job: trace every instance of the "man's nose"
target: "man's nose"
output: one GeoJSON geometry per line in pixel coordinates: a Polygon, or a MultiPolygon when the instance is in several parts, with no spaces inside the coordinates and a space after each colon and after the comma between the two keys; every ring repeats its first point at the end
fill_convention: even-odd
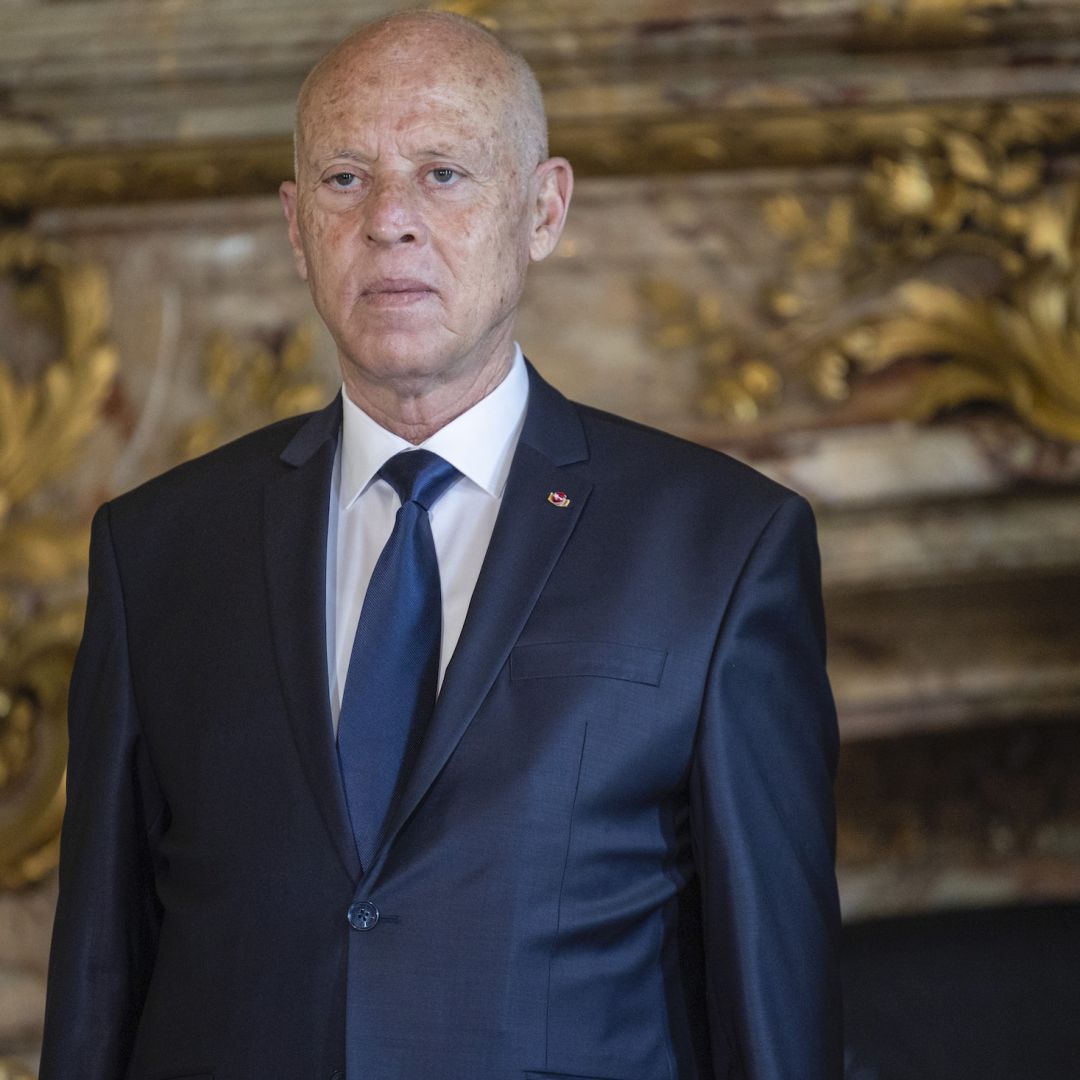
{"type": "Polygon", "coordinates": [[[370,243],[382,246],[422,242],[426,236],[426,232],[416,193],[411,191],[407,183],[396,179],[387,179],[376,183],[365,201],[366,216],[365,223],[366,240],[370,243]]]}

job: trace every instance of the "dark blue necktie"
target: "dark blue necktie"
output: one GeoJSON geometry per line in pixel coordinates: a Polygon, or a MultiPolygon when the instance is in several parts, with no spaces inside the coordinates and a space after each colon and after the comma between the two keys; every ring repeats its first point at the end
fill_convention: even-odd
{"type": "Polygon", "coordinates": [[[401,501],[392,532],[376,563],[363,603],[350,658],[339,720],[338,754],[357,851],[363,868],[369,866],[400,783],[407,776],[434,708],[438,677],[442,621],[440,578],[428,511],[460,475],[451,464],[426,449],[398,453],[377,474],[394,488],[401,501]]]}

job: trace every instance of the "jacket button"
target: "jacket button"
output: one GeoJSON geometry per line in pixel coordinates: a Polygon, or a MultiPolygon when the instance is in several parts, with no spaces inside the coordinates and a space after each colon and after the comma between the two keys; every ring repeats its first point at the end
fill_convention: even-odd
{"type": "Polygon", "coordinates": [[[354,930],[365,931],[373,929],[379,920],[380,914],[376,904],[370,900],[354,901],[348,909],[348,921],[354,930]]]}

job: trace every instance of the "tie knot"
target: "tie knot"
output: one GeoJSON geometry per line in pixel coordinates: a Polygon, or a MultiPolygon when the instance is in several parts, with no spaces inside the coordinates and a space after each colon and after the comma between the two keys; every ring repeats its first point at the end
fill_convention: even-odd
{"type": "Polygon", "coordinates": [[[385,463],[377,474],[393,487],[403,505],[409,501],[415,502],[425,510],[429,510],[448,489],[460,475],[456,468],[439,456],[427,450],[402,451],[385,463]]]}

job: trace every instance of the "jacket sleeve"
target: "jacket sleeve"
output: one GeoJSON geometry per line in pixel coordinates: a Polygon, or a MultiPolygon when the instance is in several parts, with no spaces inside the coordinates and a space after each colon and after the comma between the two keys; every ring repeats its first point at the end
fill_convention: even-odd
{"type": "Polygon", "coordinates": [[[123,1080],[154,960],[160,916],[154,882],[149,833],[161,826],[165,808],[140,733],[130,674],[124,600],[106,504],[95,516],[91,539],[88,607],[83,636],[76,660],[69,697],[69,751],[66,809],[61,839],[58,901],[49,966],[41,1080],[123,1080]]]}
{"type": "Polygon", "coordinates": [[[826,672],[819,562],[813,514],[803,498],[789,495],[767,521],[743,567],[720,627],[710,670],[690,782],[693,843],[702,892],[708,1006],[717,1077],[730,1075],[723,1064],[735,1058],[735,1076],[749,1080],[837,1080],[842,1074],[841,1014],[837,960],[839,913],[834,867],[835,815],[832,789],[838,750],[835,710],[826,672]]]}

